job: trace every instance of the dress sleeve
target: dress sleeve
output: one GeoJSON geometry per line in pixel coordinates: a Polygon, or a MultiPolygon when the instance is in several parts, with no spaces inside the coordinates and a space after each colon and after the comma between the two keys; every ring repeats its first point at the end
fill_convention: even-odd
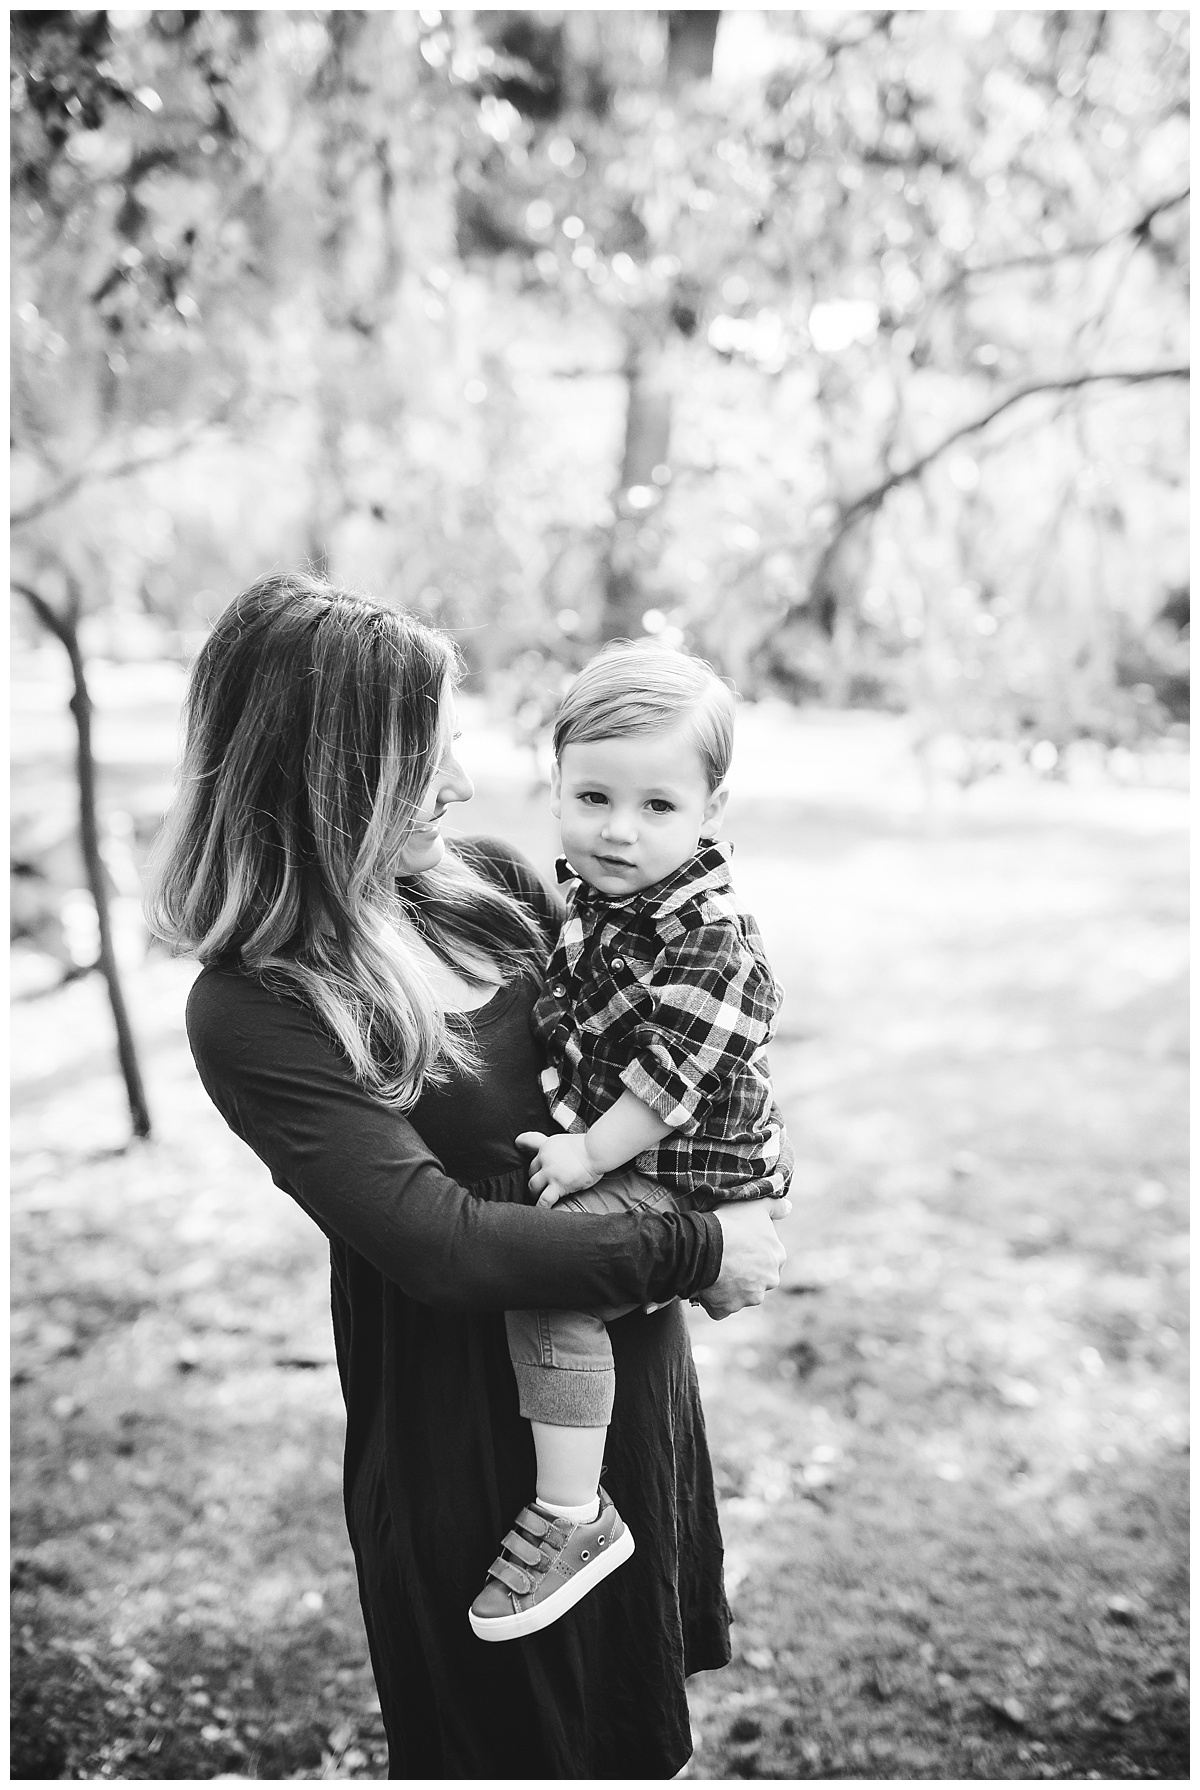
{"type": "Polygon", "coordinates": [[[265,1163],[277,1185],[294,1198],[328,1235],[340,1237],[419,1303],[450,1310],[491,1311],[540,1307],[591,1308],[692,1295],[717,1279],[722,1247],[719,1223],[706,1214],[583,1215],[476,1199],[449,1177],[404,1116],[376,1100],[358,1085],[343,1058],[299,1002],[275,996],[240,974],[206,973],[194,985],[188,1005],[188,1037],[202,1082],[223,1117],[265,1163]]]}
{"type": "Polygon", "coordinates": [[[747,945],[735,927],[724,921],[709,921],[685,930],[658,953],[649,984],[655,1000],[653,1017],[636,1027],[632,1038],[633,1057],[621,1072],[623,1085],[683,1136],[699,1130],[704,1104],[718,1094],[734,1066],[747,1063],[770,1041],[781,994],[765,964],[747,945]]]}

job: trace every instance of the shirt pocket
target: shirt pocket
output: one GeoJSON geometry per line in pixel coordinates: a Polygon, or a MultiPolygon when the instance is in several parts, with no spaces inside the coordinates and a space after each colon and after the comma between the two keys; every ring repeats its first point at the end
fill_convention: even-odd
{"type": "Polygon", "coordinates": [[[653,965],[619,948],[604,951],[602,963],[594,966],[594,979],[583,1000],[587,1010],[582,1019],[583,1028],[595,1036],[603,1036],[614,1042],[653,1018],[656,1002],[649,983],[653,965]]]}

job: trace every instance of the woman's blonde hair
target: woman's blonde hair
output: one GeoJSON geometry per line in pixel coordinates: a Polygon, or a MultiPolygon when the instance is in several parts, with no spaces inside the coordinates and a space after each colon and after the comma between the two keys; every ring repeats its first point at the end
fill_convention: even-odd
{"type": "Polygon", "coordinates": [[[553,736],[553,750],[557,759],[571,741],[595,741],[656,733],[684,724],[700,754],[710,793],[726,778],[732,755],[735,713],[735,693],[704,660],[658,646],[616,640],[580,671],[566,691],[556,717],[553,736]]]}
{"type": "Polygon", "coordinates": [[[146,916],[155,935],[206,964],[231,965],[308,1002],[345,1052],[360,1083],[390,1104],[411,1107],[425,1084],[476,1065],[467,1031],[448,1026],[443,1006],[404,938],[415,929],[442,958],[478,984],[471,960],[483,954],[507,976],[544,965],[547,945],[531,913],[448,849],[440,866],[397,883],[395,865],[444,750],[444,696],[462,674],[455,643],[411,615],[300,573],[264,578],[239,596],[222,615],[193,666],[185,707],[186,740],[178,787],[152,858],[146,916]]]}

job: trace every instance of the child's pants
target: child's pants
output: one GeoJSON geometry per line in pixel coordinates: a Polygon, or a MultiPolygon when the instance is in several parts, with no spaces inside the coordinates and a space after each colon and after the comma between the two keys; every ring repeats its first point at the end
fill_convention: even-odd
{"type": "MultiPolygon", "coordinates": [[[[509,1347],[518,1387],[521,1413],[526,1419],[554,1426],[601,1428],[610,1424],[616,1383],[612,1351],[605,1324],[637,1308],[633,1304],[593,1314],[560,1310],[525,1310],[505,1313],[509,1347]]],[[[590,1189],[563,1197],[556,1209],[584,1213],[679,1211],[681,1202],[670,1191],[632,1169],[625,1168],[606,1175],[590,1189]]]]}

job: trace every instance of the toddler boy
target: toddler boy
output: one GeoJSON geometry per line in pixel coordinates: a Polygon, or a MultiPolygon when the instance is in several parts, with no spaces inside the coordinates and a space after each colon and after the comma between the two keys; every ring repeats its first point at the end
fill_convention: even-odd
{"type": "MultiPolygon", "coordinates": [[[[565,696],[555,726],[551,808],[560,821],[567,914],[533,1018],[548,1057],[542,1083],[560,1134],[523,1133],[516,1142],[534,1151],[529,1183],[541,1203],[583,1211],[695,1209],[786,1194],[791,1167],[763,1055],[783,996],[766,962],[757,926],[735,901],[728,868],[729,847],[718,844],[733,737],[734,695],[705,663],[659,648],[623,645],[600,655],[579,674],[565,696]]],[[[548,1626],[633,1553],[633,1538],[599,1482],[615,1387],[612,1352],[604,1321],[624,1313],[510,1312],[505,1319],[522,1412],[532,1423],[537,1461],[536,1501],[520,1514],[469,1613],[473,1631],[486,1641],[516,1638],[548,1626]]]]}

